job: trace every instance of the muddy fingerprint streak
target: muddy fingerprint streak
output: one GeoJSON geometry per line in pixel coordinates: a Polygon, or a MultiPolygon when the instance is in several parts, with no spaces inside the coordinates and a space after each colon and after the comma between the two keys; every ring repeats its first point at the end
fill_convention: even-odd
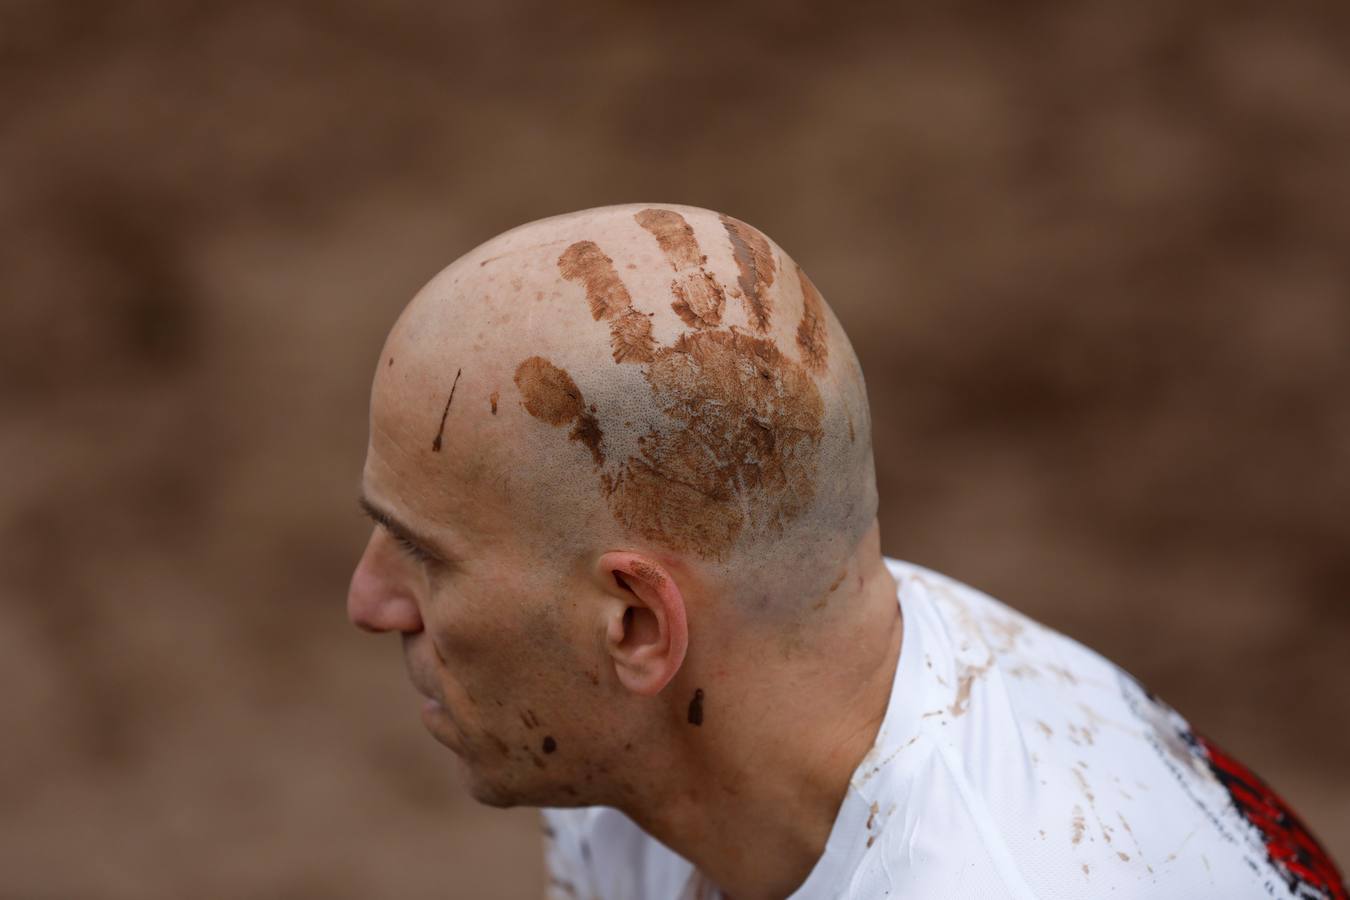
{"type": "Polygon", "coordinates": [[[731,241],[734,257],[739,270],[738,282],[746,312],[752,326],[761,333],[768,331],[772,311],[767,291],[775,279],[775,267],[771,249],[766,238],[750,225],[723,214],[720,219],[731,241]]]}
{"type": "Polygon", "coordinates": [[[594,463],[598,466],[603,465],[605,460],[601,446],[603,434],[594,415],[594,407],[587,408],[582,394],[569,374],[541,357],[535,356],[523,361],[517,368],[514,380],[521,394],[527,411],[533,416],[555,426],[573,424],[568,437],[583,444],[590,450],[594,463]]]}
{"type": "Polygon", "coordinates": [[[653,344],[650,319],[632,308],[630,294],[614,267],[613,262],[593,241],[582,241],[570,245],[557,261],[563,279],[583,284],[593,319],[606,321],[610,323],[612,353],[615,362],[647,362],[653,358],[653,344]]]}
{"type": "Polygon", "coordinates": [[[798,265],[797,272],[803,298],[803,314],[796,333],[796,339],[803,362],[807,368],[816,373],[823,373],[826,367],[828,354],[826,322],[822,298],[812,282],[803,270],[798,265]]]}
{"type": "Polygon", "coordinates": [[[725,303],[724,291],[716,279],[702,267],[707,259],[701,252],[692,228],[682,216],[674,211],[658,209],[645,209],[634,215],[637,223],[654,236],[678,277],[671,284],[675,299],[670,306],[688,326],[699,328],[713,327],[720,324],[725,303]]]}
{"type": "Polygon", "coordinates": [[[676,271],[702,265],[706,259],[701,252],[692,228],[678,212],[661,209],[644,209],[633,216],[638,224],[652,234],[676,271]]]}

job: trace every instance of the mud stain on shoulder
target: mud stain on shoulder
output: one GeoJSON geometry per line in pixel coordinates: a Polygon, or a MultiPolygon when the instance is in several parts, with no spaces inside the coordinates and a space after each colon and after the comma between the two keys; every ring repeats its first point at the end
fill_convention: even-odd
{"type": "Polygon", "coordinates": [[[769,328],[772,310],[767,291],[775,279],[775,266],[772,251],[765,236],[749,225],[739,220],[723,215],[720,219],[730,239],[735,260],[739,270],[738,283],[746,312],[752,326],[759,332],[766,332],[769,328]]]}
{"type": "Polygon", "coordinates": [[[603,434],[591,408],[587,408],[582,394],[569,374],[541,357],[535,356],[525,359],[517,368],[514,380],[522,396],[526,410],[533,416],[555,426],[572,423],[569,439],[581,442],[590,450],[594,463],[598,466],[604,464],[605,459],[602,448],[603,434]]]}
{"type": "Polygon", "coordinates": [[[632,307],[630,294],[614,267],[613,262],[593,241],[580,241],[569,246],[558,259],[559,272],[564,279],[581,284],[585,291],[593,319],[606,321],[610,324],[612,353],[615,362],[643,362],[652,360],[653,344],[650,320],[632,307]]]}
{"type": "Polygon", "coordinates": [[[462,369],[457,369],[456,375],[453,383],[440,420],[437,433],[432,443],[431,451],[439,453],[442,447],[442,442],[445,425],[458,382],[462,373],[462,369]]]}
{"type": "Polygon", "coordinates": [[[817,374],[822,373],[826,368],[828,352],[828,339],[823,302],[819,293],[805,272],[798,265],[797,273],[801,288],[803,300],[803,314],[796,333],[796,339],[804,365],[817,374]]]}
{"type": "Polygon", "coordinates": [[[953,717],[959,717],[963,715],[969,710],[973,685],[976,680],[986,674],[993,666],[995,660],[991,659],[980,666],[965,665],[959,674],[957,691],[949,711],[953,717]]]}
{"type": "Polygon", "coordinates": [[[645,209],[634,215],[637,223],[654,236],[660,248],[677,274],[671,287],[674,298],[671,307],[688,326],[696,328],[708,328],[720,325],[725,302],[725,294],[719,282],[703,268],[707,258],[701,251],[692,228],[680,214],[673,211],[660,209],[645,209]]]}

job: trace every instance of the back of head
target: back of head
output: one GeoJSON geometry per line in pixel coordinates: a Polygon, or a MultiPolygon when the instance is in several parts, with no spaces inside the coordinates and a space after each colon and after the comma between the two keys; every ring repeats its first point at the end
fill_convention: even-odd
{"type": "Polygon", "coordinates": [[[568,558],[627,542],[696,571],[746,610],[796,610],[798,602],[824,593],[875,520],[876,502],[868,407],[861,371],[844,331],[804,271],[777,245],[746,223],[706,210],[666,204],[605,207],[530,223],[486,242],[438,275],[408,308],[389,340],[393,351],[420,357],[422,366],[453,365],[491,399],[495,425],[508,426],[478,476],[502,489],[520,523],[549,557],[568,558]]]}

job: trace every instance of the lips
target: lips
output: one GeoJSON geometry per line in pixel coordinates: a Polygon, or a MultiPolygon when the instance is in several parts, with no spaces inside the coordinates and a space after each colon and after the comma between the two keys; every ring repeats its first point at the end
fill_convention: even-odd
{"type": "Polygon", "coordinates": [[[435,686],[437,678],[429,677],[435,670],[420,662],[415,654],[412,644],[413,636],[404,635],[404,658],[406,670],[410,681],[417,693],[427,700],[434,703],[441,708],[445,706],[441,693],[435,686]]]}

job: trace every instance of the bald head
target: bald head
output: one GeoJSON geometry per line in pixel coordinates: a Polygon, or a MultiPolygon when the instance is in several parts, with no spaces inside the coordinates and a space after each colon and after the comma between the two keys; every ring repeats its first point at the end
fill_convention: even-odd
{"type": "Polygon", "coordinates": [[[382,434],[402,437],[399,464],[417,476],[428,520],[459,518],[465,505],[508,521],[541,555],[556,559],[622,547],[637,548],[703,573],[725,593],[748,605],[792,607],[794,597],[815,597],[833,578],[874,522],[876,507],[868,409],[860,369],[842,328],[805,272],[777,245],[746,223],[705,210],[664,204],[606,207],[538,221],[503,234],[468,253],[433,279],[407,308],[389,338],[373,391],[372,443],[382,434]],[[441,491],[455,495],[454,511],[436,500],[441,491]]]}

